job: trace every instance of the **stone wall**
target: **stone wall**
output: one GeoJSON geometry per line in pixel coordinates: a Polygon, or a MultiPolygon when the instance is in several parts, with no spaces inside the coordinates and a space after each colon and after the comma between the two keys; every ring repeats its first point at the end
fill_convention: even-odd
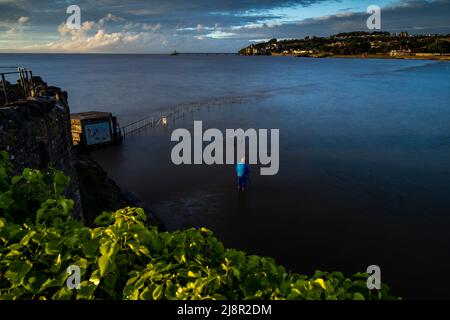
{"type": "Polygon", "coordinates": [[[75,200],[74,217],[83,218],[79,186],[72,143],[70,127],[70,112],[67,100],[67,94],[56,87],[49,87],[39,78],[35,78],[40,87],[39,98],[31,98],[8,104],[0,108],[0,150],[6,150],[10,155],[17,174],[27,167],[44,170],[52,168],[62,171],[72,179],[66,191],[66,195],[75,200]]]}

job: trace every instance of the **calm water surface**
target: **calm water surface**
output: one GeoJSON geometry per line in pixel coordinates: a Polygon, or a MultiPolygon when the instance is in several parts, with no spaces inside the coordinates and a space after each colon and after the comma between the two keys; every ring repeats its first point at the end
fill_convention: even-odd
{"type": "Polygon", "coordinates": [[[235,247],[256,254],[273,256],[280,263],[297,272],[311,273],[315,270],[341,270],[349,274],[365,270],[371,263],[381,266],[383,280],[392,286],[392,292],[407,298],[449,298],[450,238],[450,63],[428,61],[315,59],[225,56],[69,55],[0,55],[0,65],[27,65],[48,82],[68,90],[72,112],[95,110],[110,111],[118,115],[122,125],[149,115],[157,116],[181,105],[196,105],[165,129],[147,130],[125,141],[123,145],[95,151],[93,155],[124,190],[133,191],[162,217],[170,230],[206,225],[229,247],[235,247]],[[176,127],[193,128],[193,120],[203,120],[204,128],[280,128],[280,173],[275,177],[260,177],[258,167],[252,168],[251,188],[244,197],[237,195],[232,166],[174,166],[170,160],[170,134],[176,127]]]}

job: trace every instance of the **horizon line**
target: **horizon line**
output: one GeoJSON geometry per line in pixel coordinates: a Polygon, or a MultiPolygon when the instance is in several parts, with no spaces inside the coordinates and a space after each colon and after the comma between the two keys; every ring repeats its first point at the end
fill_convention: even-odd
{"type": "MultiPolygon", "coordinates": [[[[150,53],[128,52],[129,53],[123,52],[23,52],[19,51],[15,52],[0,51],[0,54],[51,54],[82,55],[171,55],[171,52],[163,53],[150,53]]],[[[177,55],[234,55],[239,55],[239,52],[177,52],[177,55]]]]}

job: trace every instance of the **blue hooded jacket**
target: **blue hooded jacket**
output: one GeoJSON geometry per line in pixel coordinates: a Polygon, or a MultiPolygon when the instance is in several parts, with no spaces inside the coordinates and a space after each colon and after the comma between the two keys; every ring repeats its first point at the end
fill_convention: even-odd
{"type": "Polygon", "coordinates": [[[240,177],[247,177],[249,172],[248,165],[244,163],[238,163],[236,168],[237,176],[240,177]]]}

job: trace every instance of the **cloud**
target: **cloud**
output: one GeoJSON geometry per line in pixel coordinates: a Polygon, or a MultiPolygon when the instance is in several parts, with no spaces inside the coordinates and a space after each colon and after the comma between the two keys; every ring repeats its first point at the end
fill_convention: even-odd
{"type": "Polygon", "coordinates": [[[161,28],[161,24],[157,23],[159,24],[150,24],[144,23],[142,26],[142,30],[155,32],[156,31],[160,30],[161,28]]]}
{"type": "MultiPolygon", "coordinates": [[[[324,0],[223,0],[219,1],[209,0],[197,0],[193,1],[177,0],[129,0],[125,2],[120,0],[77,0],[76,4],[81,7],[83,20],[96,21],[105,16],[107,12],[117,17],[119,16],[128,21],[138,23],[148,23],[152,24],[166,22],[171,25],[181,27],[196,26],[197,24],[212,25],[217,22],[223,25],[251,22],[263,17],[265,15],[255,16],[255,13],[276,8],[283,8],[295,6],[308,6],[318,3],[326,2],[324,0]],[[191,21],[197,21],[194,25],[191,21]],[[155,21],[161,19],[165,21],[155,21]]],[[[55,0],[14,0],[0,0],[0,22],[4,18],[24,16],[31,17],[36,25],[43,26],[59,25],[66,17],[67,1],[55,0]]]]}
{"type": "Polygon", "coordinates": [[[198,24],[196,29],[198,33],[199,32],[203,32],[205,30],[205,26],[202,24],[198,24]]]}
{"type": "MultiPolygon", "coordinates": [[[[342,32],[355,31],[367,31],[366,21],[369,16],[366,12],[339,12],[333,15],[327,15],[290,22],[273,24],[261,23],[252,24],[227,28],[222,28],[222,32],[227,33],[233,33],[233,35],[229,35],[228,39],[233,40],[237,43],[244,41],[250,42],[255,39],[266,39],[277,38],[281,39],[298,38],[302,38],[306,36],[326,36],[342,32]]],[[[414,0],[412,1],[402,1],[396,5],[389,6],[382,9],[382,30],[393,32],[407,31],[411,33],[419,33],[423,34],[434,33],[439,33],[446,34],[450,33],[450,1],[446,0],[431,1],[421,0],[414,0]]]]}
{"type": "Polygon", "coordinates": [[[28,20],[29,22],[29,17],[22,16],[17,20],[20,25],[24,25],[27,24],[28,20]]]}
{"type": "Polygon", "coordinates": [[[231,32],[226,32],[219,30],[217,30],[201,36],[196,36],[197,39],[203,39],[207,38],[216,39],[225,39],[233,37],[235,34],[231,32]]]}
{"type": "Polygon", "coordinates": [[[78,36],[74,37],[69,41],[64,39],[59,41],[46,44],[47,49],[59,51],[78,51],[82,52],[89,51],[98,51],[102,49],[111,49],[135,43],[141,39],[142,35],[119,32],[107,33],[103,30],[99,30],[92,36],[78,36]]]}
{"type": "Polygon", "coordinates": [[[59,39],[40,45],[35,45],[29,46],[25,49],[33,51],[75,52],[130,52],[130,48],[135,52],[145,52],[150,47],[162,48],[170,44],[165,35],[157,33],[163,28],[160,23],[152,24],[128,21],[121,17],[109,13],[97,21],[84,21],[79,29],[71,29],[65,23],[61,23],[58,27],[59,39]]]}
{"type": "Polygon", "coordinates": [[[24,16],[20,16],[16,21],[9,23],[0,21],[0,34],[3,29],[3,31],[4,37],[8,39],[14,39],[18,37],[23,33],[24,29],[27,24],[29,20],[29,17],[24,16]]]}
{"type": "Polygon", "coordinates": [[[95,52],[97,51],[119,49],[121,48],[139,41],[142,39],[142,34],[131,32],[129,30],[130,26],[126,22],[121,31],[111,32],[106,31],[105,24],[110,21],[115,22],[121,22],[123,19],[108,13],[105,17],[100,18],[97,22],[91,21],[84,21],[79,29],[72,29],[67,26],[66,23],[61,23],[58,28],[60,39],[51,42],[44,45],[46,49],[58,51],[69,51],[80,52],[91,51],[95,52]]]}
{"type": "Polygon", "coordinates": [[[23,16],[28,16],[28,10],[19,5],[17,2],[13,1],[0,1],[0,23],[4,24],[7,23],[13,23],[17,22],[18,19],[23,16]]]}
{"type": "Polygon", "coordinates": [[[124,19],[116,16],[110,13],[109,12],[106,16],[101,18],[98,22],[98,24],[99,28],[103,29],[107,21],[108,22],[117,22],[124,21],[124,19]]]}
{"type": "Polygon", "coordinates": [[[77,38],[81,38],[86,35],[86,33],[94,29],[97,25],[98,29],[102,29],[103,27],[102,25],[100,28],[100,24],[96,24],[95,22],[91,21],[86,21],[81,24],[81,25],[80,29],[73,29],[68,27],[66,23],[62,23],[58,26],[58,30],[59,34],[63,37],[67,35],[67,34],[71,34],[73,39],[77,38]]]}
{"type": "MultiPolygon", "coordinates": [[[[129,0],[125,2],[117,0],[78,0],[77,4],[82,8],[82,18],[83,24],[80,30],[69,30],[63,23],[67,18],[66,10],[67,2],[60,0],[15,0],[0,0],[0,40],[1,50],[16,48],[20,50],[66,51],[109,52],[169,52],[173,50],[191,52],[205,51],[210,52],[231,51],[235,52],[255,39],[288,38],[299,38],[312,35],[323,36],[347,31],[366,30],[366,20],[368,15],[364,10],[356,11],[354,1],[346,0],[207,0],[186,1],[182,0],[129,0]],[[302,12],[301,7],[311,7],[315,13],[314,17],[294,19],[292,13],[287,20],[285,12],[302,12]],[[326,2],[336,8],[336,13],[330,15],[328,11],[321,16],[317,14],[326,2]],[[29,43],[20,47],[16,43],[25,43],[29,43]]],[[[414,33],[450,33],[450,0],[393,0],[392,4],[382,8],[382,30],[396,32],[405,30],[414,33]]]]}

